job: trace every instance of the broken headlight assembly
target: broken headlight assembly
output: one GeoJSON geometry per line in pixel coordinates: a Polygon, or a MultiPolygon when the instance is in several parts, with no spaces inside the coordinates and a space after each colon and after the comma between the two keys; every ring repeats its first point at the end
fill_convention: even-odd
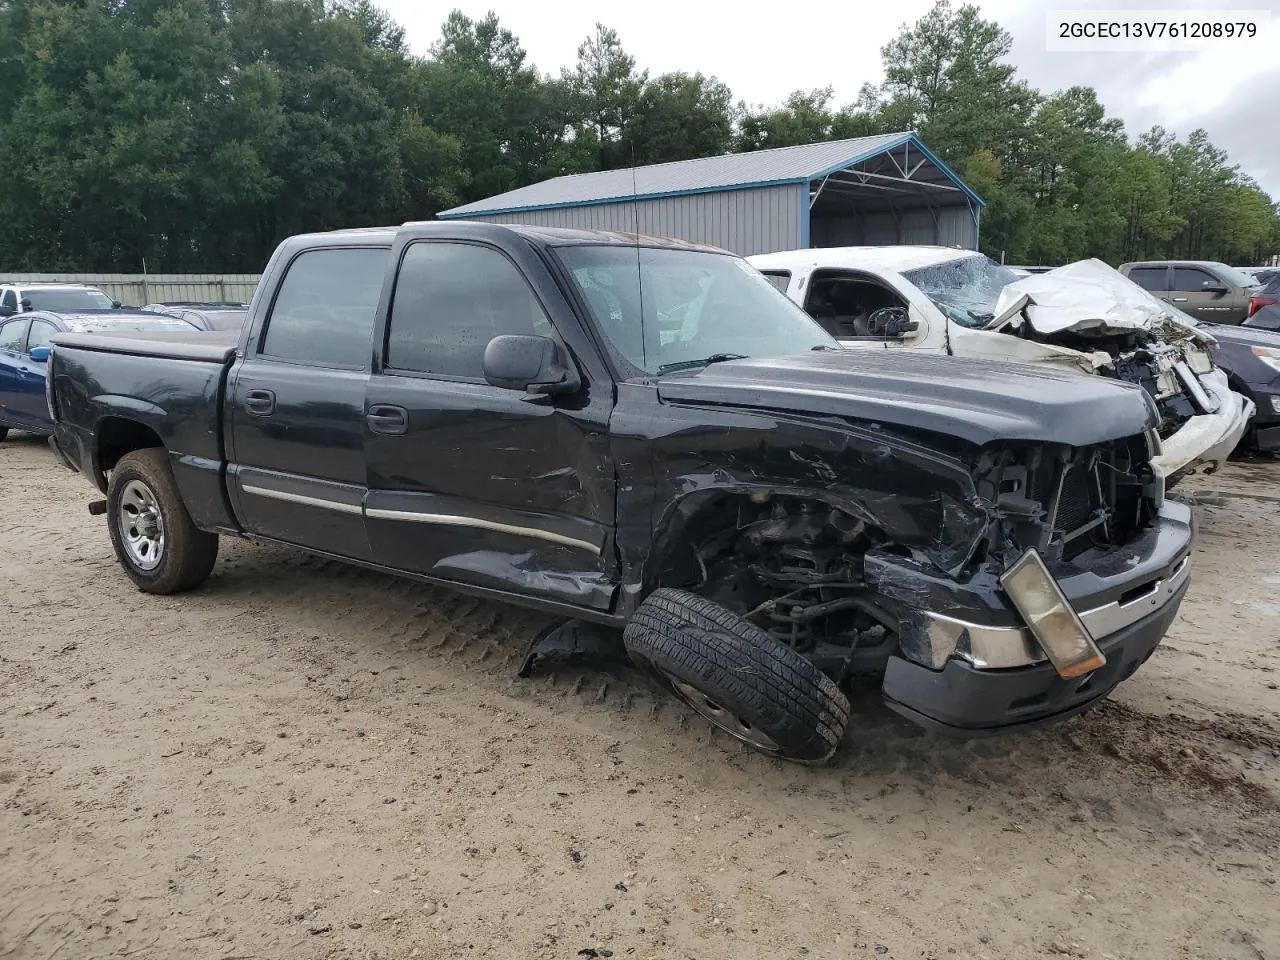
{"type": "Polygon", "coordinates": [[[1065,679],[1080,677],[1106,664],[1106,659],[1083,622],[1072,608],[1036,550],[1029,549],[999,578],[1002,586],[1059,675],[1065,679]]]}

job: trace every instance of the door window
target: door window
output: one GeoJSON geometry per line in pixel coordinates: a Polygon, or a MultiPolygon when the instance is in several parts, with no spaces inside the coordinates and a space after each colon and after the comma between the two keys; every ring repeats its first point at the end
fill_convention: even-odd
{"type": "Polygon", "coordinates": [[[24,319],[13,319],[0,325],[0,350],[20,352],[28,320],[24,319]]]}
{"type": "Polygon", "coordinates": [[[1179,292],[1201,292],[1206,283],[1222,285],[1221,281],[1206,271],[1198,268],[1175,267],[1174,272],[1174,284],[1173,289],[1179,292]]]}
{"type": "Polygon", "coordinates": [[[0,307],[10,308],[16,312],[18,307],[18,301],[16,291],[10,289],[5,291],[2,298],[0,298],[0,307]]]}
{"type": "Polygon", "coordinates": [[[31,327],[28,335],[26,352],[29,354],[31,350],[37,347],[46,347],[51,345],[53,336],[57,331],[56,325],[48,321],[37,319],[31,322],[31,327]]]}
{"type": "Polygon", "coordinates": [[[445,242],[417,242],[406,249],[397,278],[387,343],[386,367],[396,370],[418,372],[434,376],[475,380],[483,379],[483,353],[491,338],[501,335],[552,335],[552,326],[524,276],[510,260],[496,250],[472,244],[445,242]]]}
{"type": "Polygon", "coordinates": [[[1168,270],[1164,267],[1133,267],[1128,276],[1131,281],[1148,291],[1168,291],[1168,270]]]}
{"type": "Polygon", "coordinates": [[[363,368],[369,364],[374,316],[389,256],[388,248],[366,247],[362,248],[324,248],[305,251],[293,259],[282,282],[271,310],[261,348],[262,355],[301,364],[328,367],[363,368]]]}

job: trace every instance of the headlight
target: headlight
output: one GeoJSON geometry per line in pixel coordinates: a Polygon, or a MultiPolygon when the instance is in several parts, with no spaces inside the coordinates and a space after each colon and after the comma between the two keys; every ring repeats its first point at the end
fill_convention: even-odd
{"type": "Polygon", "coordinates": [[[1028,549],[1000,578],[1001,584],[1060,676],[1066,679],[1082,676],[1106,664],[1106,658],[1097,646],[1083,622],[1071,607],[1035,549],[1028,549]]]}
{"type": "Polygon", "coordinates": [[[1280,396],[1273,395],[1269,397],[1270,406],[1273,413],[1280,414],[1280,396]]]}
{"type": "Polygon", "coordinates": [[[1261,347],[1255,346],[1251,348],[1254,356],[1280,374],[1280,349],[1261,347]]]}

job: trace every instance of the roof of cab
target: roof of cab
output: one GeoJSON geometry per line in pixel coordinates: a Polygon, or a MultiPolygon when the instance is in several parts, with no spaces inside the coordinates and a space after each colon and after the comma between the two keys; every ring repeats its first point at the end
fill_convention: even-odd
{"type": "Polygon", "coordinates": [[[289,242],[298,245],[388,245],[401,229],[412,229],[429,234],[436,232],[453,236],[468,235],[476,237],[490,236],[495,238],[516,236],[549,246],[580,245],[590,244],[674,248],[728,254],[723,248],[673,238],[611,231],[549,227],[521,224],[500,224],[481,221],[451,220],[447,221],[410,221],[398,226],[359,228],[301,235],[290,238],[289,242]]]}
{"type": "Polygon", "coordinates": [[[760,270],[820,267],[870,268],[887,271],[902,272],[979,254],[976,250],[941,246],[868,246],[803,249],[748,257],[748,261],[760,270]]]}

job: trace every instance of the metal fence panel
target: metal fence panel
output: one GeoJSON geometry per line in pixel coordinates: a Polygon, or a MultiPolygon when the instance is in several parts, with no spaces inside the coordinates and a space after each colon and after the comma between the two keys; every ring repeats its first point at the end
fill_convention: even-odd
{"type": "Polygon", "coordinates": [[[90,274],[64,273],[9,273],[0,268],[0,283],[64,282],[89,284],[98,287],[114,298],[129,306],[140,306],[148,303],[172,301],[236,301],[249,303],[261,276],[257,274],[90,274]]]}

